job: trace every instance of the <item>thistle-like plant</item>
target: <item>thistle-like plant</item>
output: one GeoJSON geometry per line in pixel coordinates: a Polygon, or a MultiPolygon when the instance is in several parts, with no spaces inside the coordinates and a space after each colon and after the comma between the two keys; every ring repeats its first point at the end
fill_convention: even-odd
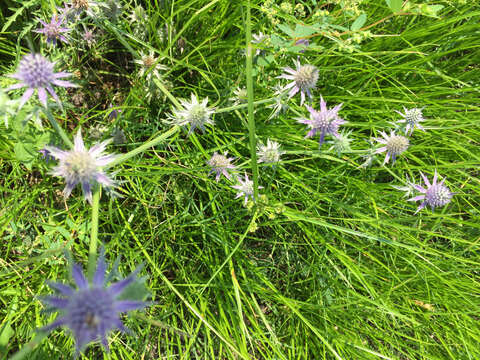
{"type": "Polygon", "coordinates": [[[215,152],[207,163],[211,168],[210,173],[215,173],[216,175],[215,179],[217,183],[218,182],[222,173],[227,179],[231,180],[231,177],[227,170],[233,170],[237,167],[230,162],[235,159],[226,157],[228,153],[226,150],[223,155],[215,152]]]}
{"type": "Polygon", "coordinates": [[[305,98],[305,94],[307,94],[311,100],[312,98],[311,90],[315,89],[318,80],[319,74],[318,69],[314,66],[309,64],[301,65],[298,59],[294,61],[296,68],[295,70],[289,67],[283,68],[284,74],[277,77],[294,81],[285,86],[285,89],[289,89],[289,98],[293,97],[296,93],[300,91],[301,96],[301,100],[300,104],[303,105],[305,98]]]}
{"type": "Polygon", "coordinates": [[[43,28],[38,30],[34,30],[34,32],[40,33],[45,35],[47,43],[50,44],[56,45],[58,40],[67,43],[66,37],[62,34],[71,30],[71,29],[62,26],[63,21],[63,17],[54,15],[53,14],[50,23],[47,23],[40,19],[39,20],[43,27],[43,28]]]}
{"type": "Polygon", "coordinates": [[[423,108],[416,108],[408,109],[403,106],[404,113],[394,110],[404,118],[396,122],[405,124],[405,134],[411,135],[415,127],[425,132],[425,128],[419,123],[425,120],[422,113],[423,108]]]}
{"type": "Polygon", "coordinates": [[[315,110],[310,105],[305,105],[310,114],[310,119],[302,118],[297,118],[298,123],[299,122],[307,125],[312,129],[307,133],[306,138],[312,137],[319,133],[320,135],[319,146],[323,144],[325,136],[328,135],[339,136],[338,130],[340,125],[341,125],[347,122],[339,117],[338,113],[343,104],[339,104],[330,109],[328,109],[322,96],[321,95],[320,106],[320,111],[315,110]]]}
{"type": "Polygon", "coordinates": [[[116,157],[116,155],[110,154],[104,154],[104,150],[111,140],[108,140],[95,145],[88,150],[85,148],[80,129],[74,139],[74,148],[69,151],[64,151],[52,146],[46,146],[45,149],[48,150],[53,157],[59,160],[59,164],[52,170],[52,175],[65,178],[66,186],[63,192],[65,197],[69,196],[76,185],[80,183],[83,191],[84,197],[88,202],[92,203],[92,187],[97,183],[107,187],[113,187],[115,183],[101,168],[112,162],[116,157]]]}
{"type": "MultiPolygon", "coordinates": [[[[237,180],[238,184],[231,187],[239,191],[238,192],[235,198],[239,198],[243,196],[244,196],[244,207],[247,203],[249,198],[253,201],[255,201],[254,196],[254,185],[253,181],[249,179],[247,174],[245,172],[245,177],[242,181],[242,178],[238,177],[237,180]]],[[[261,186],[257,187],[259,188],[259,189],[264,187],[261,186]]]]}
{"type": "Polygon", "coordinates": [[[37,91],[40,102],[47,108],[47,90],[60,106],[62,105],[60,101],[52,86],[53,85],[64,87],[76,87],[77,85],[64,80],[59,80],[62,78],[71,76],[71,74],[64,72],[54,73],[53,69],[55,64],[47,60],[46,58],[39,54],[27,54],[20,61],[17,73],[11,75],[9,76],[19,80],[21,82],[8,88],[7,91],[27,87],[27,89],[21,99],[19,107],[22,107],[25,103],[33,94],[36,89],[37,91]]]}
{"type": "Polygon", "coordinates": [[[149,82],[153,76],[160,79],[160,70],[167,70],[168,68],[158,62],[158,57],[155,57],[154,53],[155,52],[151,51],[147,54],[141,54],[141,58],[133,61],[135,63],[141,65],[139,73],[139,76],[142,77],[146,74],[146,78],[149,82]]]}
{"type": "Polygon", "coordinates": [[[72,332],[76,342],[76,355],[90,343],[99,340],[106,350],[109,350],[107,336],[110,331],[117,329],[125,333],[127,330],[120,319],[120,315],[129,311],[145,308],[149,304],[143,301],[124,299],[120,299],[127,287],[137,281],[136,277],[140,269],[139,268],[127,277],[107,287],[105,259],[102,252],[98,260],[96,270],[90,284],[83,273],[80,265],[72,264],[72,277],[77,286],[77,290],[66,284],[54,282],[48,282],[49,286],[58,292],[61,296],[44,296],[40,299],[47,304],[51,310],[61,313],[54,322],[41,329],[45,331],[50,331],[60,326],[65,326],[72,332]]]}
{"type": "Polygon", "coordinates": [[[419,195],[407,200],[410,201],[415,201],[424,200],[417,209],[415,214],[422,210],[427,205],[431,207],[432,211],[437,207],[441,207],[449,203],[451,199],[455,193],[452,193],[449,188],[444,185],[445,179],[438,183],[437,184],[438,175],[436,169],[435,171],[432,183],[430,183],[427,177],[420,171],[420,174],[424,181],[426,188],[419,185],[413,185],[415,189],[424,195],[419,195]]]}
{"type": "Polygon", "coordinates": [[[392,164],[394,164],[396,160],[396,157],[408,149],[409,141],[407,137],[400,135],[396,135],[392,130],[389,136],[384,132],[380,132],[383,138],[375,138],[376,141],[384,145],[385,145],[375,151],[376,154],[383,152],[386,152],[386,155],[383,164],[384,165],[389,162],[390,158],[392,159],[392,164]]]}
{"type": "Polygon", "coordinates": [[[280,160],[280,158],[285,152],[280,149],[280,144],[267,138],[267,143],[263,144],[262,142],[258,142],[257,149],[258,163],[263,163],[269,165],[273,164],[277,164],[280,160]]]}
{"type": "Polygon", "coordinates": [[[181,107],[172,110],[172,114],[169,114],[168,117],[173,124],[180,126],[191,125],[188,134],[189,136],[196,128],[200,128],[205,133],[205,125],[208,124],[213,125],[214,123],[213,119],[211,119],[211,115],[215,113],[214,108],[207,107],[208,97],[200,102],[196,96],[192,93],[190,102],[183,99],[180,100],[181,107]]]}

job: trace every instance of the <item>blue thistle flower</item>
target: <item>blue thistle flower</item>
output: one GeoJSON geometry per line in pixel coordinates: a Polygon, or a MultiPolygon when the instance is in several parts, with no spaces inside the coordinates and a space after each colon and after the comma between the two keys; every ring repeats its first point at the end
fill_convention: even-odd
{"type": "Polygon", "coordinates": [[[283,69],[284,73],[276,78],[281,78],[289,80],[292,80],[292,82],[285,86],[285,90],[289,89],[288,97],[290,98],[300,91],[301,99],[300,105],[304,105],[303,104],[305,100],[305,95],[308,95],[311,100],[312,98],[311,90],[315,89],[317,81],[318,81],[319,73],[318,69],[314,66],[309,64],[301,65],[299,59],[295,61],[296,70],[289,67],[284,67],[283,69]]]}
{"type": "Polygon", "coordinates": [[[338,113],[343,104],[339,104],[330,109],[328,109],[322,96],[321,95],[320,106],[320,111],[315,110],[310,105],[305,105],[310,114],[310,119],[302,118],[297,118],[298,122],[308,125],[311,129],[307,134],[305,138],[314,137],[318,131],[320,135],[319,145],[321,146],[324,141],[325,135],[331,135],[338,137],[339,135],[338,130],[340,125],[341,125],[347,122],[339,117],[338,113]]]}
{"type": "Polygon", "coordinates": [[[20,61],[17,73],[10,75],[12,77],[21,81],[21,82],[8,88],[7,91],[27,87],[27,89],[23,95],[20,102],[19,108],[21,108],[25,103],[33,94],[36,88],[38,93],[39,101],[47,108],[47,90],[61,107],[61,103],[51,84],[58,86],[65,87],[76,87],[77,85],[64,80],[59,80],[60,78],[72,76],[70,73],[64,72],[54,73],[53,69],[55,64],[49,61],[41,55],[32,53],[24,56],[20,61]]]}
{"type": "Polygon", "coordinates": [[[127,287],[136,281],[136,276],[139,272],[139,268],[125,278],[106,287],[106,265],[103,252],[99,258],[92,282],[89,283],[82,271],[81,265],[73,264],[72,271],[72,277],[78,288],[77,290],[62,283],[48,282],[49,286],[59,292],[61,296],[44,296],[40,299],[50,306],[50,310],[59,311],[59,315],[54,322],[41,329],[45,331],[50,331],[60,326],[67,326],[74,336],[76,341],[76,355],[81,351],[91,342],[100,340],[105,349],[109,351],[107,335],[110,331],[117,329],[123,332],[129,332],[120,319],[120,314],[132,310],[145,308],[149,304],[143,301],[123,300],[118,299],[127,287]]]}
{"type": "Polygon", "coordinates": [[[65,43],[68,43],[67,39],[61,34],[72,30],[67,28],[62,27],[62,23],[64,19],[63,17],[58,17],[58,18],[54,15],[52,15],[51,22],[47,23],[40,19],[39,20],[42,25],[44,29],[34,30],[34,32],[41,33],[45,35],[47,44],[51,44],[56,45],[57,43],[57,39],[65,43]]]}
{"type": "Polygon", "coordinates": [[[426,186],[425,188],[419,185],[413,185],[415,189],[424,195],[419,195],[407,200],[410,201],[415,201],[424,200],[417,209],[415,214],[422,210],[427,205],[431,207],[432,211],[434,211],[435,207],[441,207],[449,203],[452,197],[455,193],[451,192],[444,184],[445,179],[437,183],[438,175],[436,169],[435,171],[432,183],[430,183],[427,177],[421,172],[420,173],[424,181],[426,186]]]}

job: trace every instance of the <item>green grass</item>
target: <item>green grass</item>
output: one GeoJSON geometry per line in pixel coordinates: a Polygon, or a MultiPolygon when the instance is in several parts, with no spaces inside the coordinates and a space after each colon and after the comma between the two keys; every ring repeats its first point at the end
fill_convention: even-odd
{"type": "MultiPolygon", "coordinates": [[[[318,149],[318,138],[304,139],[306,128],[294,119],[307,113],[296,95],[289,103],[290,110],[269,121],[270,110],[263,105],[256,106],[253,129],[245,107],[215,115],[216,126],[188,137],[185,131],[177,132],[158,145],[116,166],[122,198],[112,200],[103,194],[100,203],[98,236],[110,261],[122,255],[121,272],[126,275],[142,262],[154,305],[125,319],[134,336],[110,334],[111,353],[106,355],[98,344],[86,350],[84,359],[480,359],[480,307],[479,142],[480,136],[479,5],[437,1],[445,6],[438,18],[408,15],[395,16],[370,29],[376,36],[351,53],[338,51],[327,38],[314,38],[324,51],[308,51],[301,56],[321,71],[313,106],[317,109],[320,93],[330,106],[343,102],[341,113],[353,135],[352,152],[338,156],[325,145],[318,149]],[[216,183],[205,164],[213,152],[229,151],[241,169],[251,175],[249,128],[260,140],[275,139],[286,152],[276,169],[259,167],[260,200],[257,207],[245,209],[227,180],[216,183]],[[390,127],[402,107],[424,107],[426,132],[415,131],[409,148],[393,166],[382,167],[383,153],[368,169],[360,168],[369,140],[390,127]],[[446,207],[413,215],[417,206],[390,185],[402,185],[406,175],[419,181],[419,170],[431,178],[436,169],[456,195],[446,207]]],[[[183,0],[147,2],[146,39],[140,40],[125,19],[105,26],[98,57],[92,51],[63,46],[62,58],[69,71],[80,70],[85,107],[72,104],[75,92],[61,92],[67,110],[54,115],[70,137],[81,126],[85,134],[97,124],[123,128],[128,143],[109,147],[110,152],[127,153],[171,128],[164,122],[173,102],[168,97],[189,98],[192,90],[218,108],[230,107],[233,87],[247,85],[245,57],[246,2],[183,0]],[[168,82],[150,105],[146,100],[142,83],[131,60],[149,47],[166,57],[168,82]],[[112,102],[124,110],[114,123],[106,118],[106,108],[112,102]],[[165,23],[172,24],[167,41],[161,42],[156,31],[165,23]]],[[[44,280],[69,281],[69,272],[62,250],[70,249],[76,261],[87,267],[93,208],[83,201],[78,188],[65,202],[60,194],[65,181],[48,175],[48,167],[38,156],[25,167],[14,150],[22,131],[0,125],[0,236],[0,358],[8,358],[33,338],[34,330],[52,321],[56,315],[44,314],[37,295],[51,293],[44,280]]],[[[0,6],[0,29],[21,4],[27,4],[15,20],[0,36],[0,70],[4,75],[15,71],[15,60],[30,47],[38,51],[43,38],[22,31],[35,16],[50,17],[51,1],[8,1],[0,6]]],[[[272,64],[260,69],[254,61],[253,101],[270,98],[282,67],[291,65],[297,55],[276,53],[272,64]]],[[[74,341],[66,330],[57,330],[27,355],[27,359],[70,359],[74,351],[74,341]]],[[[279,33],[259,10],[261,3],[252,1],[252,32],[279,33]]],[[[370,0],[361,7],[368,13],[367,25],[391,15],[384,2],[370,0]]],[[[44,118],[44,128],[59,145],[61,141],[44,118]]],[[[13,82],[2,77],[3,88],[13,82]]],[[[43,132],[28,124],[28,131],[43,132]]]]}

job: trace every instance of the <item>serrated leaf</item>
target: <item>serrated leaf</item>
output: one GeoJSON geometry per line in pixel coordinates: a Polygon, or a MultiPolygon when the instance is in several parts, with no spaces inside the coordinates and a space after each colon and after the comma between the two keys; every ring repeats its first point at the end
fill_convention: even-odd
{"type": "Polygon", "coordinates": [[[403,2],[403,0],[385,0],[387,4],[392,11],[393,13],[397,13],[401,11],[403,2]]]}
{"type": "Polygon", "coordinates": [[[360,29],[365,24],[367,17],[366,13],[363,13],[352,23],[351,28],[352,31],[356,31],[360,29]]]}
{"type": "Polygon", "coordinates": [[[29,162],[35,159],[36,155],[37,155],[33,149],[32,150],[33,147],[31,143],[25,143],[27,144],[21,143],[19,142],[14,145],[14,152],[17,160],[21,162],[29,162]]]}

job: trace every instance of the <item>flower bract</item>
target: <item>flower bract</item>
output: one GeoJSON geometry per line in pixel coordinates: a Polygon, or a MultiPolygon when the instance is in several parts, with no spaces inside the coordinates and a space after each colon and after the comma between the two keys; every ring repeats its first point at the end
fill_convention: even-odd
{"type": "Polygon", "coordinates": [[[97,183],[106,187],[110,187],[114,186],[114,181],[103,172],[102,167],[107,165],[115,159],[117,155],[109,154],[104,154],[104,150],[111,140],[108,140],[95,145],[87,151],[82,138],[81,131],[78,132],[74,139],[74,148],[69,151],[64,151],[52,146],[46,146],[45,149],[49,151],[51,156],[59,160],[59,164],[52,170],[52,175],[65,178],[66,186],[63,193],[65,197],[69,196],[76,185],[80,183],[82,187],[84,198],[91,203],[92,199],[92,187],[97,183]]]}

